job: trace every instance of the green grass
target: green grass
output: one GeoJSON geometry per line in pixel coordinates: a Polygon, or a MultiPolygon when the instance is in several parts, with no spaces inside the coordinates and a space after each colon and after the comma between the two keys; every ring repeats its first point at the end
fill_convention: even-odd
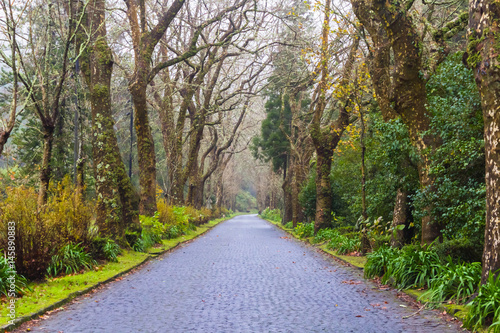
{"type": "MultiPolygon", "coordinates": [[[[41,283],[31,283],[32,291],[26,291],[23,297],[18,299],[16,303],[16,317],[19,318],[37,312],[69,297],[71,293],[79,292],[96,285],[132,268],[137,266],[146,260],[152,254],[158,254],[174,247],[183,242],[188,241],[202,234],[214,226],[235,216],[235,214],[230,217],[222,218],[210,221],[206,224],[199,227],[194,231],[191,231],[186,235],[173,239],[167,240],[163,240],[160,246],[149,249],[148,253],[144,253],[132,251],[123,251],[122,255],[118,257],[119,262],[110,262],[98,267],[93,270],[85,272],[81,274],[71,275],[49,279],[41,283]]],[[[8,299],[4,297],[0,299],[0,327],[7,324],[11,318],[7,317],[8,311],[6,306],[8,299]]]]}

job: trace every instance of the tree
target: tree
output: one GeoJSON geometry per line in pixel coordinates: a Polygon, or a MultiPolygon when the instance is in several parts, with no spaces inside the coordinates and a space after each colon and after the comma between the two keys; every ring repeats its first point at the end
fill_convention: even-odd
{"type": "Polygon", "coordinates": [[[94,173],[96,181],[96,211],[97,215],[96,222],[101,235],[110,237],[126,245],[125,231],[128,227],[132,231],[140,230],[138,215],[139,199],[133,188],[122,161],[114,129],[114,122],[111,112],[111,79],[113,68],[113,56],[107,42],[107,35],[105,13],[106,0],[92,0],[83,8],[77,9],[84,12],[83,29],[78,30],[77,43],[80,49],[81,71],[90,93],[92,118],[94,173]],[[83,43],[88,40],[88,44],[83,43]]]}
{"type": "Polygon", "coordinates": [[[358,50],[359,40],[357,36],[355,36],[344,64],[339,82],[336,88],[338,97],[338,103],[331,105],[332,109],[336,108],[338,112],[336,120],[327,122],[326,126],[323,125],[323,118],[327,104],[327,95],[331,81],[331,73],[329,73],[329,59],[330,61],[329,44],[330,23],[331,7],[330,0],[326,0],[324,10],[324,18],[322,30],[321,47],[320,53],[321,55],[318,69],[321,73],[321,77],[314,94],[316,102],[312,104],[313,114],[313,118],[310,127],[310,134],[316,150],[316,212],[314,229],[315,233],[319,230],[330,226],[331,222],[331,214],[332,196],[330,180],[330,174],[332,163],[332,158],[333,152],[337,146],[345,129],[354,119],[351,117],[352,113],[353,101],[352,90],[349,86],[353,77],[353,71],[356,54],[358,50]]]}
{"type": "MultiPolygon", "coordinates": [[[[249,0],[243,0],[225,8],[214,16],[193,28],[192,35],[188,44],[187,50],[181,52],[172,58],[158,63],[152,68],[153,53],[155,49],[185,3],[183,0],[175,0],[167,9],[160,13],[158,21],[151,28],[147,20],[146,10],[147,6],[144,0],[139,1],[125,0],[127,7],[127,15],[130,27],[134,52],[134,63],[133,72],[129,81],[129,89],[134,104],[135,124],[137,139],[141,199],[140,208],[140,213],[152,215],[156,210],[156,160],[153,137],[151,131],[147,107],[147,87],[159,72],[173,65],[186,60],[195,55],[201,50],[207,48],[208,45],[198,46],[198,40],[205,28],[221,20],[226,14],[244,7],[249,0]]],[[[223,35],[229,39],[235,33],[233,25],[232,31],[223,35]]],[[[223,44],[228,41],[222,40],[218,44],[223,44]]]]}
{"type": "MultiPolygon", "coordinates": [[[[429,156],[433,153],[440,144],[440,138],[430,132],[430,119],[427,108],[426,77],[443,60],[449,49],[443,46],[445,40],[450,38],[463,27],[463,16],[458,17],[441,29],[433,29],[431,24],[427,24],[423,36],[419,31],[410,12],[414,0],[404,4],[396,1],[387,2],[381,1],[352,0],[353,9],[358,19],[369,34],[372,43],[369,47],[369,67],[378,103],[385,118],[389,119],[398,115],[408,127],[412,142],[419,152],[420,158],[418,166],[421,187],[434,189],[434,177],[429,174],[430,164],[429,156]],[[428,27],[431,31],[435,43],[442,46],[435,48],[440,50],[436,61],[424,60],[423,40],[428,32],[428,27]],[[391,69],[391,55],[394,60],[394,67],[391,69]],[[427,65],[432,62],[432,66],[427,65]]],[[[441,232],[442,226],[434,220],[431,214],[432,208],[431,204],[422,220],[422,243],[429,243],[442,236],[441,232]]]]}
{"type": "Polygon", "coordinates": [[[486,213],[485,240],[483,258],[482,282],[485,283],[491,273],[497,274],[500,267],[500,132],[500,113],[499,109],[500,97],[500,60],[498,56],[500,49],[500,28],[498,24],[500,20],[500,7],[497,2],[489,0],[470,1],[469,8],[469,21],[467,55],[467,63],[473,69],[477,85],[480,93],[483,112],[484,126],[484,135],[486,170],[486,213]]]}

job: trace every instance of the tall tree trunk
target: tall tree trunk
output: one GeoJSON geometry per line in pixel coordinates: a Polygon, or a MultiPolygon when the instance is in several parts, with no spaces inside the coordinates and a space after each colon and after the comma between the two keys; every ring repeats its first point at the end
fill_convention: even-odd
{"type": "Polygon", "coordinates": [[[399,226],[405,226],[405,228],[409,228],[408,202],[409,204],[408,191],[401,187],[399,189],[398,187],[395,203],[393,214],[393,219],[391,227],[394,231],[392,236],[391,234],[391,246],[401,248],[405,243],[405,233],[404,229],[400,230],[399,226]]]}
{"type": "Polygon", "coordinates": [[[299,202],[299,191],[300,185],[299,166],[295,161],[292,161],[293,174],[291,178],[291,190],[292,212],[292,219],[293,227],[295,228],[298,222],[303,220],[302,208],[299,202]]]}
{"type": "Polygon", "coordinates": [[[498,24],[500,20],[500,5],[497,1],[487,0],[475,0],[469,2],[469,25],[468,64],[473,70],[480,93],[483,113],[486,168],[485,180],[486,184],[486,213],[485,236],[483,259],[482,283],[486,282],[489,274],[500,269],[500,59],[498,55],[500,51],[500,28],[498,24]]]}
{"type": "Polygon", "coordinates": [[[129,88],[131,93],[134,106],[134,119],[137,138],[138,159],[139,169],[140,201],[139,210],[140,214],[152,216],[156,210],[156,157],[153,137],[152,135],[147,108],[147,100],[146,93],[147,83],[144,76],[148,75],[142,71],[138,71],[138,79],[132,83],[129,88]]]}
{"type": "MultiPolygon", "coordinates": [[[[125,231],[128,227],[132,230],[140,230],[138,215],[139,199],[132,186],[121,157],[114,128],[114,121],[112,115],[110,90],[113,65],[112,53],[107,43],[106,36],[105,11],[105,0],[91,0],[87,6],[86,31],[91,33],[90,42],[81,57],[81,69],[90,92],[92,120],[92,140],[97,199],[96,200],[96,222],[101,235],[110,237],[122,244],[126,244],[125,231]]],[[[80,43],[87,38],[81,29],[78,39],[80,43]]]]}
{"type": "Polygon", "coordinates": [[[282,220],[282,224],[285,224],[291,221],[293,217],[292,204],[291,182],[292,172],[290,164],[290,157],[289,155],[285,164],[284,170],[282,187],[283,193],[283,203],[282,220]]]}
{"type": "Polygon", "coordinates": [[[319,230],[324,228],[331,227],[331,214],[332,196],[330,180],[330,174],[332,162],[331,157],[331,152],[326,149],[317,149],[317,156],[316,169],[317,173],[316,182],[316,207],[315,228],[315,233],[319,230]]]}
{"type": "Polygon", "coordinates": [[[51,163],[53,148],[53,143],[55,126],[44,126],[44,130],[43,135],[44,139],[43,146],[43,153],[41,169],[40,176],[40,183],[38,197],[38,206],[39,208],[45,204],[47,200],[47,195],[51,177],[52,173],[51,163]]]}

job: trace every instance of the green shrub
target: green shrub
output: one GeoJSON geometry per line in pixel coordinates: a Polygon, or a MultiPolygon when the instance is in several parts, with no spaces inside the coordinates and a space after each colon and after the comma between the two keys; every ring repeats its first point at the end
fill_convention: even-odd
{"type": "Polygon", "coordinates": [[[482,259],[483,247],[483,243],[479,242],[475,242],[470,239],[455,239],[451,240],[447,240],[441,243],[435,244],[434,247],[435,250],[442,259],[444,259],[450,256],[456,261],[471,262],[480,262],[482,259]]]}
{"type": "Polygon", "coordinates": [[[451,257],[448,257],[448,262],[442,269],[440,274],[431,280],[429,286],[429,290],[424,293],[420,298],[427,299],[431,302],[436,303],[442,302],[446,300],[456,301],[458,303],[462,303],[474,293],[479,285],[481,278],[481,263],[479,262],[460,264],[453,263],[451,257]]]}
{"type": "Polygon", "coordinates": [[[475,331],[490,323],[491,325],[488,331],[500,332],[500,274],[495,278],[493,273],[490,273],[486,284],[481,285],[478,291],[478,295],[468,305],[469,312],[463,325],[475,331]]]}
{"type": "Polygon", "coordinates": [[[76,244],[72,243],[69,243],[58,251],[58,253],[52,256],[51,261],[47,269],[47,274],[54,277],[62,273],[67,274],[71,274],[76,273],[83,269],[90,269],[97,265],[97,263],[92,257],[89,253],[86,253],[80,243],[76,244]]]}
{"type": "Polygon", "coordinates": [[[93,203],[89,201],[84,201],[79,197],[75,195],[75,189],[69,178],[65,177],[62,182],[50,184],[47,202],[40,210],[37,204],[38,196],[34,188],[23,186],[12,188],[6,188],[4,193],[5,197],[0,199],[0,248],[6,248],[8,222],[15,222],[16,230],[16,268],[18,272],[29,279],[37,279],[44,276],[53,254],[52,250],[61,248],[70,242],[88,244],[90,240],[89,231],[93,216],[93,203]]]}
{"type": "Polygon", "coordinates": [[[318,231],[314,238],[313,242],[316,243],[325,242],[323,241],[328,241],[339,236],[340,235],[337,229],[333,229],[327,228],[326,229],[322,229],[318,231]]]}
{"type": "Polygon", "coordinates": [[[14,281],[15,291],[16,294],[21,294],[24,288],[29,288],[27,280],[24,276],[20,275],[15,272],[13,272],[9,265],[8,260],[2,255],[0,255],[0,293],[8,297],[9,297],[11,283],[10,282],[11,278],[14,277],[14,281]]]}
{"type": "Polygon", "coordinates": [[[336,230],[342,235],[350,233],[355,232],[355,227],[353,226],[342,226],[334,229],[336,230]]]}
{"type": "Polygon", "coordinates": [[[359,251],[360,245],[360,243],[359,238],[349,238],[344,235],[338,235],[336,236],[331,238],[327,246],[327,248],[332,250],[336,250],[338,254],[345,254],[356,251],[359,251]]]}
{"type": "Polygon", "coordinates": [[[295,229],[294,228],[294,233],[300,238],[305,238],[314,236],[314,223],[308,223],[302,224],[304,223],[298,223],[295,229]]]}
{"type": "Polygon", "coordinates": [[[383,246],[389,246],[390,244],[391,238],[391,234],[387,234],[375,235],[372,234],[369,236],[370,244],[373,250],[375,250],[383,246]]]}
{"type": "Polygon", "coordinates": [[[425,287],[429,285],[430,280],[439,275],[442,270],[441,260],[435,251],[417,246],[411,246],[409,247],[405,247],[401,250],[400,255],[395,257],[390,261],[388,263],[386,272],[382,278],[382,283],[386,283],[390,282],[400,289],[405,289],[411,287],[425,287]]]}
{"type": "Polygon", "coordinates": [[[291,221],[287,223],[284,225],[284,228],[289,229],[293,229],[293,222],[291,221]]]}
{"type": "Polygon", "coordinates": [[[267,208],[262,211],[261,216],[264,219],[270,220],[275,222],[279,222],[282,220],[281,215],[281,213],[279,209],[273,209],[267,208]]]}
{"type": "Polygon", "coordinates": [[[367,278],[382,277],[386,272],[389,265],[400,253],[399,249],[386,246],[382,246],[376,250],[375,250],[367,255],[367,261],[364,267],[364,276],[367,278]]]}
{"type": "Polygon", "coordinates": [[[115,243],[112,239],[106,238],[96,237],[91,241],[90,246],[90,252],[93,258],[98,259],[103,259],[114,262],[118,262],[118,256],[121,252],[119,245],[115,243]]]}
{"type": "Polygon", "coordinates": [[[165,238],[168,239],[172,239],[178,237],[181,233],[178,227],[174,225],[170,225],[172,226],[168,226],[165,232],[165,238]]]}
{"type": "Polygon", "coordinates": [[[340,242],[337,246],[337,253],[343,255],[343,254],[347,254],[355,251],[359,251],[360,249],[360,240],[358,239],[349,238],[345,236],[343,236],[342,242],[340,242]]]}
{"type": "Polygon", "coordinates": [[[148,236],[153,245],[161,243],[161,242],[166,230],[166,226],[158,221],[158,212],[156,212],[154,216],[150,217],[151,216],[140,215],[140,221],[142,229],[142,233],[141,235],[143,238],[146,234],[148,236]]]}

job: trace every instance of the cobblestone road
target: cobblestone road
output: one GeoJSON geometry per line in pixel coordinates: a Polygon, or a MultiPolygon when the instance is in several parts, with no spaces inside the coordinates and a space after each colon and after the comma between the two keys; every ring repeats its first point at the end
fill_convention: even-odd
{"type": "Polygon", "coordinates": [[[309,247],[287,237],[285,233],[255,216],[237,216],[216,227],[196,240],[152,261],[139,271],[109,285],[104,289],[67,306],[65,310],[53,314],[46,320],[40,321],[31,331],[40,332],[273,332],[458,332],[459,328],[438,318],[434,312],[424,311],[407,319],[401,318],[416,312],[396,297],[396,291],[379,291],[372,284],[363,281],[359,273],[329,260],[309,247]]]}

